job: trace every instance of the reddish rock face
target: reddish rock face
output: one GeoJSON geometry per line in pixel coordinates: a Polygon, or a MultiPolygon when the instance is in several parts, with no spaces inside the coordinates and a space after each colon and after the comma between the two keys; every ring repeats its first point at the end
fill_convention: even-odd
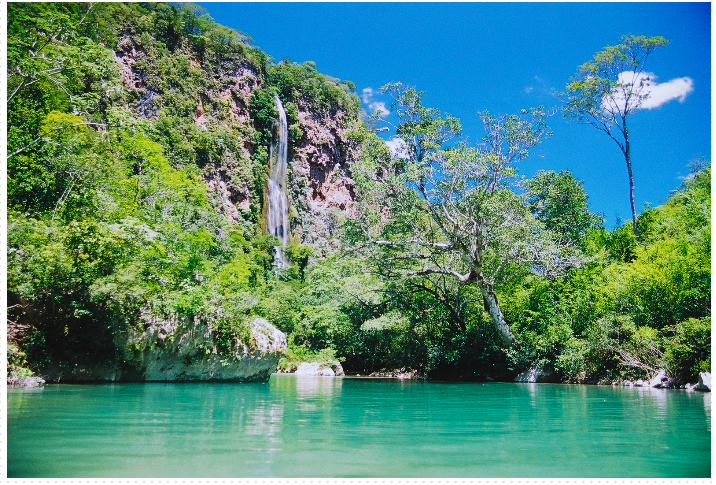
{"type": "MultiPolygon", "coordinates": [[[[291,237],[307,244],[330,246],[339,219],[355,215],[355,191],[348,164],[355,151],[346,136],[347,125],[351,123],[345,112],[340,110],[326,115],[318,115],[305,103],[300,100],[297,104],[299,127],[304,136],[292,149],[293,159],[289,161],[289,200],[292,215],[291,237]]],[[[192,120],[197,125],[203,127],[217,121],[227,127],[243,129],[253,124],[250,118],[249,101],[254,91],[262,82],[255,67],[247,61],[221,74],[222,82],[205,93],[201,93],[192,120]],[[215,113],[209,100],[219,100],[223,113],[215,113]]],[[[245,140],[240,153],[232,154],[204,175],[210,194],[217,199],[219,208],[232,222],[239,223],[243,214],[250,210],[252,198],[257,196],[251,173],[252,140],[245,140]]],[[[149,118],[156,118],[157,112],[151,101],[159,94],[146,87],[140,74],[133,68],[136,61],[145,55],[129,36],[118,43],[115,55],[123,82],[127,87],[140,93],[140,101],[137,110],[140,115],[149,118]]],[[[189,61],[192,69],[202,69],[201,63],[192,57],[189,61]]]]}
{"type": "Polygon", "coordinates": [[[248,107],[250,98],[254,90],[259,84],[258,75],[254,68],[247,64],[241,64],[232,77],[235,82],[221,91],[220,98],[224,105],[228,105],[229,108],[228,115],[231,121],[240,125],[250,121],[249,111],[248,107]]]}
{"type": "Polygon", "coordinates": [[[319,117],[307,111],[299,111],[299,123],[304,135],[301,146],[297,147],[294,162],[294,169],[307,176],[312,192],[308,202],[309,208],[313,211],[324,212],[331,207],[336,207],[353,215],[354,200],[353,182],[348,173],[346,148],[348,144],[345,134],[346,129],[343,112],[338,112],[335,117],[319,117]]]}
{"type": "Polygon", "coordinates": [[[203,106],[203,102],[199,99],[198,105],[194,115],[194,123],[199,126],[204,127],[206,123],[206,114],[203,106]]]}
{"type": "MultiPolygon", "coordinates": [[[[304,180],[307,186],[303,193],[308,214],[302,214],[298,224],[299,236],[302,242],[317,244],[327,243],[330,239],[334,229],[336,213],[342,213],[349,218],[355,214],[355,198],[354,183],[350,176],[348,161],[351,157],[352,146],[346,136],[347,121],[345,112],[339,111],[332,115],[321,116],[309,110],[307,106],[299,102],[298,109],[299,126],[304,135],[296,148],[293,160],[293,178],[304,180]]],[[[290,194],[295,198],[297,194],[290,194]]]]}
{"type": "Polygon", "coordinates": [[[126,86],[131,89],[142,89],[143,87],[140,79],[133,67],[137,59],[144,56],[144,52],[140,50],[138,51],[130,38],[124,37],[118,44],[118,50],[114,53],[115,57],[115,61],[119,64],[120,76],[126,86]]]}

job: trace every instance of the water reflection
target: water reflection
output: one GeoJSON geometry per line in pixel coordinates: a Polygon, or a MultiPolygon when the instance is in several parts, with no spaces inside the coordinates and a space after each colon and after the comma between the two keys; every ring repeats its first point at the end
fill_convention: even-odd
{"type": "Polygon", "coordinates": [[[343,378],[308,376],[295,376],[295,384],[296,396],[300,399],[331,398],[340,394],[343,383],[343,378]]]}

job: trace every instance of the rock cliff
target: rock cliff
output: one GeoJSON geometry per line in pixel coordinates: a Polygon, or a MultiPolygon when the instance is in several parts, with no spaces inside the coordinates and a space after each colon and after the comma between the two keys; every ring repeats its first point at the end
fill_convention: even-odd
{"type": "Polygon", "coordinates": [[[293,234],[304,243],[320,247],[325,247],[334,243],[332,236],[343,218],[355,216],[355,191],[349,168],[349,160],[355,156],[356,147],[352,146],[346,136],[346,128],[350,121],[344,111],[339,110],[329,115],[321,115],[312,110],[304,103],[298,103],[298,118],[303,137],[296,147],[289,181],[290,195],[295,217],[292,226],[293,234]]]}
{"type": "MultiPolygon", "coordinates": [[[[203,77],[204,91],[182,94],[195,100],[195,107],[190,114],[196,127],[200,129],[224,130],[226,135],[233,138],[221,155],[203,167],[204,178],[216,208],[234,223],[242,224],[251,218],[251,211],[257,211],[262,202],[263,187],[257,186],[255,163],[267,163],[256,156],[264,148],[255,144],[257,136],[249,107],[254,90],[266,85],[261,69],[249,60],[236,60],[224,63],[218,68],[203,64],[189,49],[176,55],[187,65],[188,76],[203,77]]],[[[291,208],[291,237],[303,243],[325,248],[335,244],[332,236],[343,218],[354,216],[355,192],[349,169],[349,160],[355,156],[355,149],[346,137],[346,128],[356,121],[343,109],[334,107],[326,112],[301,99],[299,94],[299,98],[295,104],[298,112],[298,125],[302,133],[300,140],[291,147],[292,158],[289,162],[289,196],[291,208]]],[[[115,48],[115,60],[118,64],[121,78],[127,90],[135,95],[130,107],[136,114],[151,119],[157,118],[165,98],[169,98],[169,89],[166,83],[151,76],[150,62],[145,51],[150,48],[131,35],[125,35],[115,48]]]]}

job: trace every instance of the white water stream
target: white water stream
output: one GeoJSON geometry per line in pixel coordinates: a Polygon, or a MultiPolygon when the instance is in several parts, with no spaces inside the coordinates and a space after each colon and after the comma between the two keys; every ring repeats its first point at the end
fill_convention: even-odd
{"type": "Polygon", "coordinates": [[[288,135],[286,113],[277,95],[275,100],[279,118],[274,125],[273,137],[269,150],[269,178],[267,186],[267,198],[268,204],[266,226],[268,234],[275,236],[279,239],[281,245],[275,247],[276,256],[275,263],[278,269],[286,268],[287,264],[283,252],[288,241],[288,202],[286,192],[286,186],[288,135]]]}

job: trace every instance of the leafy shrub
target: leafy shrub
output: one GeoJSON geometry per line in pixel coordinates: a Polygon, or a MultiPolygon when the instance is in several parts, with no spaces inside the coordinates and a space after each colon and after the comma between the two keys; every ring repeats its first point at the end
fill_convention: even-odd
{"type": "Polygon", "coordinates": [[[664,356],[667,372],[674,380],[684,382],[696,382],[699,372],[710,372],[711,346],[711,320],[709,316],[701,319],[692,318],[664,330],[667,335],[665,339],[666,350],[664,356]]]}
{"type": "Polygon", "coordinates": [[[295,344],[290,338],[288,348],[285,354],[279,361],[278,367],[283,372],[295,372],[298,367],[301,363],[311,362],[315,362],[331,368],[336,372],[341,359],[337,358],[335,349],[326,348],[319,350],[314,350],[295,344]]]}

